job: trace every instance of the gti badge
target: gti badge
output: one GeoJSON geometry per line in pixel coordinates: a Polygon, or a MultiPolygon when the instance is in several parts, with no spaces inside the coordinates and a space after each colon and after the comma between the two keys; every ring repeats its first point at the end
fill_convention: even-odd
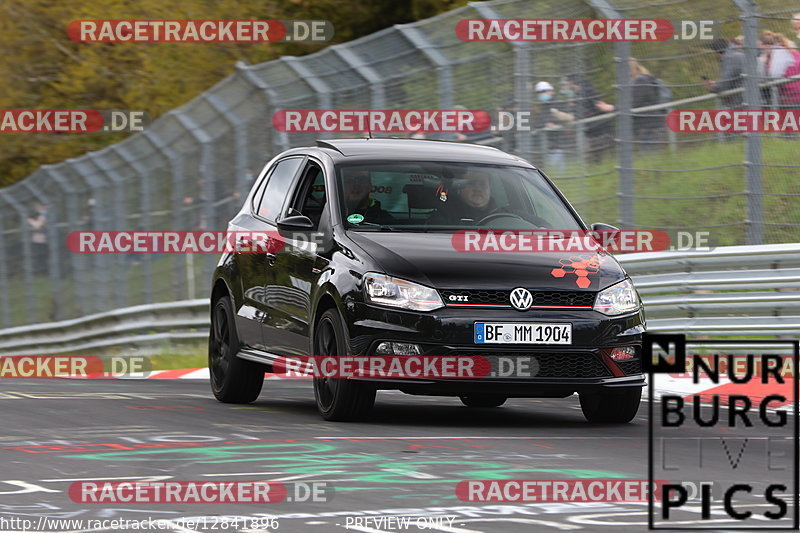
{"type": "Polygon", "coordinates": [[[453,294],[448,297],[449,301],[456,302],[467,302],[469,299],[469,295],[457,295],[453,294]]]}
{"type": "Polygon", "coordinates": [[[516,310],[524,311],[530,308],[533,303],[533,297],[530,291],[524,288],[519,287],[512,290],[510,296],[510,303],[516,310]]]}

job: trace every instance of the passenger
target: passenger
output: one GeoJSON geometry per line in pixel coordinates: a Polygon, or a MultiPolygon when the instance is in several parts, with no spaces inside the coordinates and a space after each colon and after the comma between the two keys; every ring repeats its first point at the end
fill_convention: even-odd
{"type": "Polygon", "coordinates": [[[358,169],[352,170],[352,169],[343,174],[344,197],[346,205],[346,211],[345,216],[348,217],[355,214],[363,216],[365,222],[377,224],[391,224],[397,221],[389,213],[382,209],[380,202],[371,196],[372,182],[369,170],[358,169]]]}

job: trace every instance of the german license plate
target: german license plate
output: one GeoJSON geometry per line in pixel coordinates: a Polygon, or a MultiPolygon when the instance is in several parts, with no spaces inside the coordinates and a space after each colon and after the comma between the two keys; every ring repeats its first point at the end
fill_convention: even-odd
{"type": "Polygon", "coordinates": [[[474,327],[474,343],[479,344],[549,344],[568,345],[572,343],[572,333],[571,324],[535,323],[495,323],[475,322],[474,327]]]}

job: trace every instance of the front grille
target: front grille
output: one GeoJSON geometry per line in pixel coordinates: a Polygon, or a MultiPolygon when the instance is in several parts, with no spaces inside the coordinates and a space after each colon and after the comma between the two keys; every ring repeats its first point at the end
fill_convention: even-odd
{"type": "Polygon", "coordinates": [[[637,359],[615,362],[626,375],[639,374],[642,372],[641,360],[637,358],[637,359]]]}
{"type": "Polygon", "coordinates": [[[481,356],[489,360],[493,371],[498,371],[500,358],[528,358],[535,359],[536,363],[529,366],[537,369],[529,376],[514,376],[518,377],[549,378],[584,378],[607,377],[612,376],[607,367],[599,360],[597,355],[591,352],[567,353],[503,352],[494,352],[477,351],[473,352],[453,352],[446,355],[451,356],[481,356]]]}
{"type": "MultiPolygon", "coordinates": [[[[467,289],[463,290],[449,289],[440,291],[445,304],[453,306],[471,306],[490,305],[494,306],[501,305],[511,307],[509,299],[510,290],[487,290],[467,289]]],[[[593,307],[596,293],[592,292],[572,291],[544,291],[530,290],[533,297],[533,307],[542,306],[587,307],[593,307]]]]}

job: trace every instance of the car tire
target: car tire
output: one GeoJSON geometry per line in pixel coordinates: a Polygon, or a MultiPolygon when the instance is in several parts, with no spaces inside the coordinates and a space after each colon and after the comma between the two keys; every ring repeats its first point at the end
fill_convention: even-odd
{"type": "Polygon", "coordinates": [[[581,409],[587,421],[599,423],[629,423],[636,415],[641,401],[641,387],[632,387],[619,390],[611,390],[598,393],[580,393],[580,400],[581,409]]]}
{"type": "Polygon", "coordinates": [[[236,329],[231,301],[228,296],[224,296],[214,301],[212,308],[209,341],[208,364],[212,391],[217,400],[226,403],[249,403],[255,400],[259,395],[264,381],[265,367],[260,364],[242,359],[236,355],[240,347],[240,343],[236,329]]]}
{"type": "Polygon", "coordinates": [[[465,406],[475,408],[487,408],[498,407],[506,403],[507,397],[496,395],[472,395],[470,396],[461,396],[459,397],[461,401],[465,406]]]}
{"type": "MultiPolygon", "coordinates": [[[[337,378],[313,377],[315,399],[319,413],[325,420],[334,421],[355,421],[364,418],[371,410],[375,402],[376,390],[368,385],[347,379],[337,378]]],[[[341,317],[335,309],[328,309],[321,315],[314,328],[313,355],[322,357],[333,356],[350,353],[349,345],[341,317]]]]}

